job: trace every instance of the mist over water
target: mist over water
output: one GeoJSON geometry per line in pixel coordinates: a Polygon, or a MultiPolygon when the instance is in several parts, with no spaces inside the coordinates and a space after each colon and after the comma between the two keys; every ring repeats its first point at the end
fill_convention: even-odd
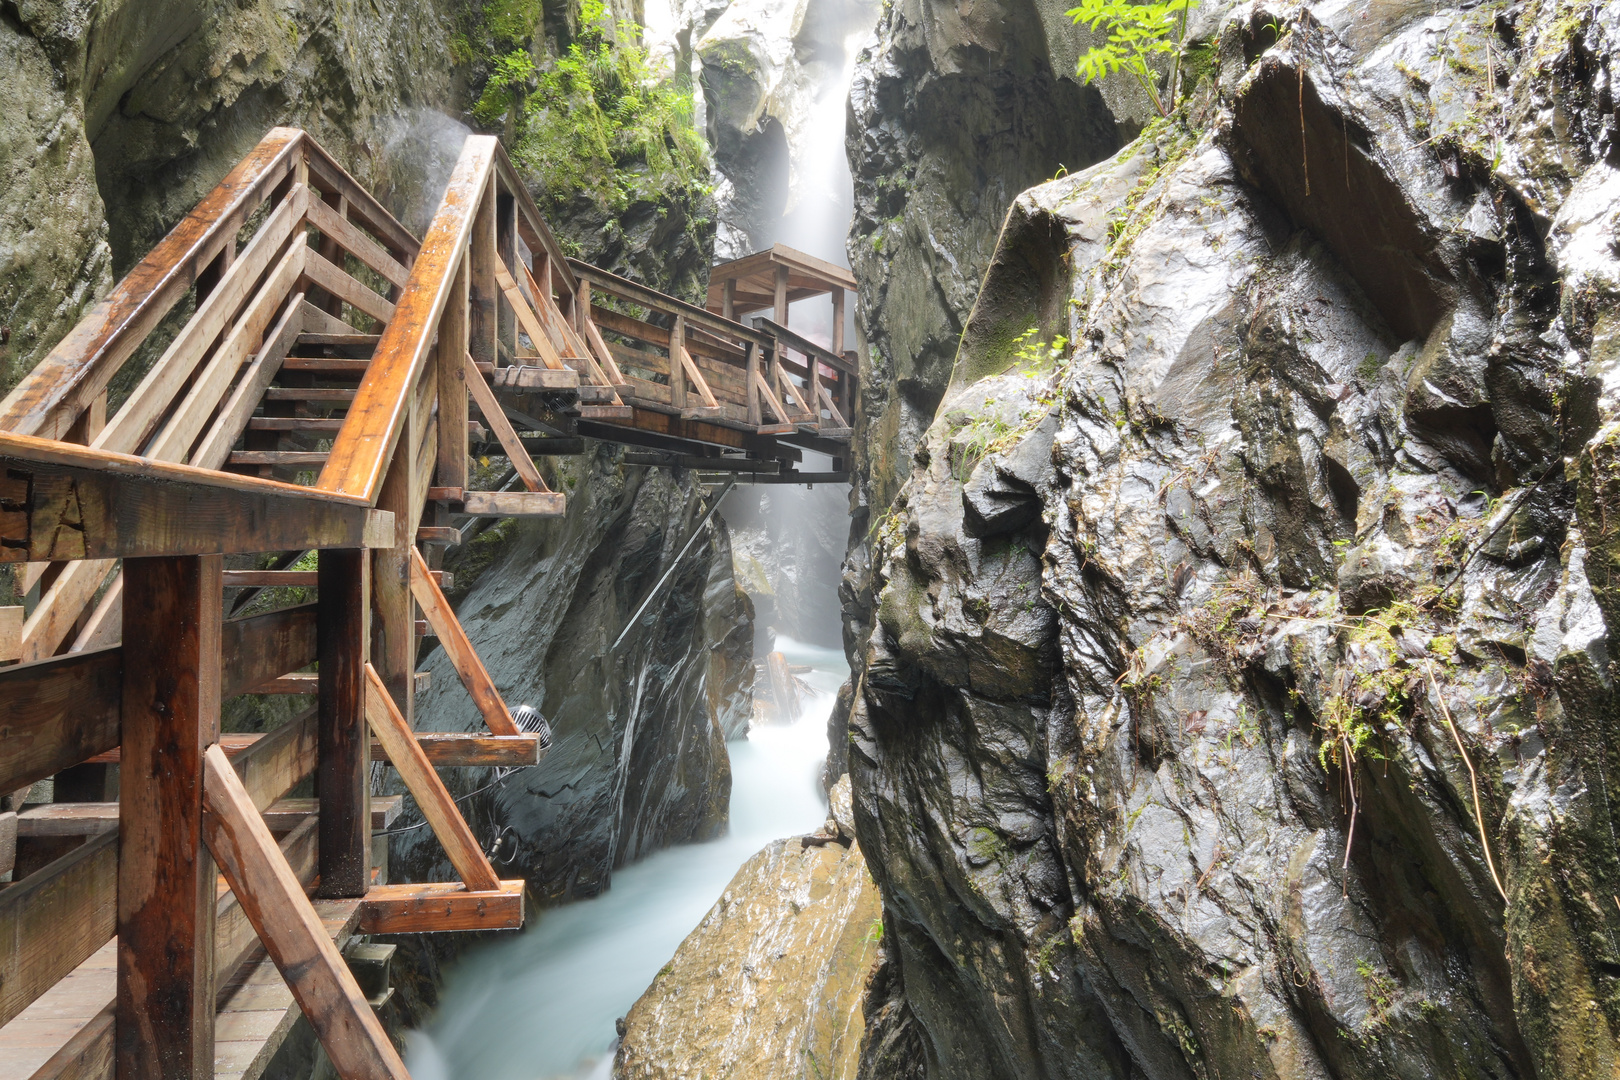
{"type": "Polygon", "coordinates": [[[439,1010],[427,1031],[410,1033],[406,1063],[416,1080],[567,1080],[610,1076],[616,1018],[623,1016],[713,905],[742,864],[772,840],[815,831],[827,817],[818,777],[827,752],[826,724],[838,687],[848,674],[842,652],[779,638],[777,644],[791,663],[812,665],[814,671],[803,677],[818,693],[805,700],[802,717],[796,724],[756,726],[747,738],[729,743],[733,778],[728,835],[711,843],[668,849],[614,873],[610,890],[599,897],[530,915],[527,930],[473,949],[448,975],[439,1010]]]}

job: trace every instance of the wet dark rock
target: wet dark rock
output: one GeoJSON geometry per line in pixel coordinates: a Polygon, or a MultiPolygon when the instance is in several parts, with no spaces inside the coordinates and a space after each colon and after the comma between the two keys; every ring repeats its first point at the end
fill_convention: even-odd
{"type": "MultiPolygon", "coordinates": [[[[911,434],[891,424],[866,462],[908,462],[911,475],[863,528],[845,587],[851,625],[870,617],[847,719],[857,836],[885,900],[885,952],[869,992],[864,1077],[906,1067],[933,1080],[1042,1077],[1600,1077],[1620,1062],[1620,904],[1620,868],[1605,778],[1620,762],[1609,632],[1620,625],[1620,411],[1609,306],[1620,293],[1620,195],[1595,86],[1608,77],[1613,37],[1604,11],[1514,5],[1505,15],[1387,3],[1303,14],[1260,43],[1254,6],[1226,18],[1220,86],[1195,94],[1185,121],[1159,126],[1108,162],[1027,191],[1014,203],[937,408],[911,434]],[[1067,339],[1056,365],[1006,363],[1008,329],[1067,339]]],[[[884,116],[897,143],[915,126],[897,106],[884,116]]]]}

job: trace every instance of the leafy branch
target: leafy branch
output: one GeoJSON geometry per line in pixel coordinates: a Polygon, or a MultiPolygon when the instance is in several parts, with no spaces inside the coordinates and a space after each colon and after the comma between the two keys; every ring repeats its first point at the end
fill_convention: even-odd
{"type": "Polygon", "coordinates": [[[1168,116],[1176,101],[1181,74],[1182,46],[1186,31],[1187,12],[1198,0],[1166,0],[1162,3],[1133,3],[1128,0],[1081,0],[1081,4],[1065,13],[1077,24],[1085,23],[1094,33],[1106,28],[1108,36],[1103,44],[1092,47],[1078,59],[1077,74],[1086,83],[1095,82],[1124,69],[1136,78],[1161,116],[1168,116]],[[1170,55],[1171,68],[1163,96],[1157,88],[1157,74],[1150,65],[1156,57],[1170,55]]]}

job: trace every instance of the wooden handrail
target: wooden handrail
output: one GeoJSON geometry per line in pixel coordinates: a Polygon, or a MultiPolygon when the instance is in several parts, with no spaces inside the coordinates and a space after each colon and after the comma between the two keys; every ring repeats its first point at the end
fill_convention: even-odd
{"type": "Polygon", "coordinates": [[[591,283],[602,290],[668,313],[683,315],[689,322],[721,335],[765,345],[769,343],[768,335],[743,324],[728,320],[701,307],[668,295],[641,284],[589,265],[577,259],[569,258],[568,263],[578,278],[591,283]]]}
{"type": "Polygon", "coordinates": [[[817,359],[836,370],[854,375],[859,373],[847,360],[828,349],[764,317],[755,317],[752,321],[757,328],[770,335],[775,337],[788,346],[817,359]]]}
{"type": "Polygon", "coordinates": [[[308,137],[297,129],[275,128],[99,303],[0,403],[0,429],[49,438],[61,438],[149,333],[233,238],[250,213],[267,197],[269,190],[293,169],[308,137]]]}
{"type": "Polygon", "coordinates": [[[423,371],[458,270],[466,255],[478,202],[486,195],[499,146],[493,136],[471,136],[466,140],[443,199],[419,251],[408,282],[384,330],[315,487],[324,491],[352,496],[374,504],[410,408],[411,393],[423,371]]]}

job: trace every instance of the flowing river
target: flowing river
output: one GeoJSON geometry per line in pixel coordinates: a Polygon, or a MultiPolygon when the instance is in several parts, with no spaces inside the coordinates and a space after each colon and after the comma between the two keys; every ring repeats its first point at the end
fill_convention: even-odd
{"type": "Polygon", "coordinates": [[[756,726],[747,738],[729,743],[733,778],[728,835],[713,842],[666,850],[613,873],[611,889],[598,897],[530,916],[530,928],[512,937],[476,948],[450,972],[437,1014],[427,1031],[411,1033],[406,1063],[416,1080],[603,1080],[610,1076],[616,1019],[624,1015],[718,898],[739,867],[771,840],[816,830],[828,813],[818,780],[826,753],[826,721],[847,668],[841,652],[778,638],[777,645],[791,663],[812,666],[805,679],[818,693],[804,700],[801,720],[791,725],[756,726]]]}

